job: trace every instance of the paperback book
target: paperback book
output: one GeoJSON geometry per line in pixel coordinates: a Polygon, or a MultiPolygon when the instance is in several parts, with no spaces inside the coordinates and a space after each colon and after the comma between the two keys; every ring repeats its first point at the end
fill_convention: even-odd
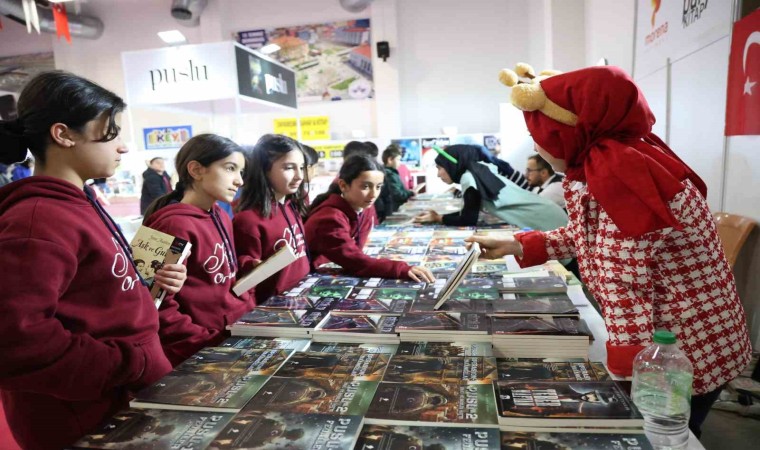
{"type": "Polygon", "coordinates": [[[423,289],[427,287],[427,283],[423,282],[418,282],[413,280],[397,279],[373,278],[362,278],[356,285],[357,288],[368,288],[372,289],[389,288],[397,288],[415,290],[423,289]]]}
{"type": "Polygon", "coordinates": [[[528,293],[565,293],[567,290],[567,285],[562,277],[557,276],[537,277],[516,277],[504,276],[498,290],[505,292],[528,293]]]}
{"type": "Polygon", "coordinates": [[[456,356],[476,356],[489,357],[493,356],[492,347],[491,342],[430,342],[426,341],[412,342],[405,341],[400,343],[395,355],[420,355],[441,357],[456,356]]]}
{"type": "Polygon", "coordinates": [[[287,310],[258,307],[243,315],[236,323],[229,327],[233,335],[240,336],[298,337],[308,336],[313,329],[326,315],[326,311],[310,310],[287,310]]]}
{"type": "Polygon", "coordinates": [[[345,415],[364,415],[373,396],[379,382],[339,379],[317,378],[298,378],[274,376],[270,378],[264,386],[250,401],[247,406],[256,410],[301,413],[323,413],[345,415]]]}
{"type": "Polygon", "coordinates": [[[165,291],[154,283],[155,272],[162,268],[164,264],[182,264],[190,253],[192,244],[187,241],[142,225],[138,230],[131,243],[132,255],[140,276],[147,282],[157,309],[166,296],[165,291]]]}
{"type": "Polygon", "coordinates": [[[273,255],[254,268],[251,272],[237,279],[232,289],[235,294],[239,296],[251,289],[263,281],[275,274],[298,259],[290,245],[282,245],[273,255]]]}
{"type": "Polygon", "coordinates": [[[218,345],[221,347],[225,347],[245,349],[255,350],[262,349],[278,349],[298,351],[304,350],[310,345],[310,340],[306,339],[272,338],[258,337],[260,338],[234,336],[228,338],[218,345]]]}
{"type": "Polygon", "coordinates": [[[585,361],[553,361],[533,361],[517,358],[497,358],[498,378],[502,380],[521,381],[603,381],[611,379],[609,374],[601,363],[585,361]]]}
{"type": "Polygon", "coordinates": [[[415,449],[456,450],[499,449],[500,432],[492,428],[471,428],[467,427],[453,428],[434,426],[364,425],[355,448],[357,450],[401,450],[415,449]]]}
{"type": "Polygon", "coordinates": [[[312,339],[319,342],[340,341],[346,342],[399,343],[398,335],[395,330],[399,317],[394,315],[381,315],[375,314],[365,315],[345,314],[337,312],[330,312],[326,318],[315,328],[312,339]]]}
{"type": "Polygon", "coordinates": [[[396,355],[392,359],[382,381],[390,382],[423,384],[434,383],[481,384],[490,385],[497,375],[495,358],[483,357],[441,357],[410,355],[396,355]]]}
{"type": "Polygon", "coordinates": [[[211,413],[149,409],[126,409],[108,418],[89,434],[83,437],[72,446],[76,449],[132,449],[136,450],[163,449],[204,450],[216,436],[233,418],[233,413],[211,413]]]}
{"type": "Polygon", "coordinates": [[[491,301],[492,308],[491,313],[498,315],[544,315],[571,316],[578,317],[579,313],[572,301],[566,295],[550,296],[533,296],[522,294],[509,294],[512,298],[504,298],[491,301]]]}
{"type": "Polygon", "coordinates": [[[505,450],[510,449],[561,449],[584,450],[654,450],[651,444],[641,430],[635,434],[593,433],[584,433],[581,429],[574,432],[555,433],[515,432],[501,431],[501,448],[505,450]]]}
{"type": "Polygon", "coordinates": [[[455,313],[436,312],[432,313],[408,313],[401,317],[396,328],[397,332],[408,334],[439,334],[443,332],[453,335],[463,335],[468,334],[485,335],[489,335],[489,327],[488,316],[482,314],[464,313],[455,313]]]}
{"type": "Polygon", "coordinates": [[[400,315],[409,310],[411,304],[411,300],[399,299],[394,300],[378,298],[356,298],[354,299],[344,299],[339,301],[331,310],[337,313],[366,315],[364,314],[375,314],[400,315]]]}
{"type": "Polygon", "coordinates": [[[379,353],[392,355],[395,354],[399,346],[398,344],[368,344],[348,343],[326,342],[317,342],[311,341],[311,343],[307,349],[308,351],[328,353],[359,353],[370,353],[374,354],[379,353]]]}
{"type": "Polygon", "coordinates": [[[249,375],[263,375],[272,376],[292,352],[288,350],[274,349],[247,350],[225,347],[206,347],[176,366],[174,370],[180,372],[212,373],[217,372],[234,372],[249,375]]]}
{"type": "Polygon", "coordinates": [[[276,376],[280,377],[309,378],[321,378],[368,381],[380,381],[383,377],[391,355],[379,353],[327,353],[308,351],[308,352],[295,352],[282,367],[277,371],[276,376]]]}

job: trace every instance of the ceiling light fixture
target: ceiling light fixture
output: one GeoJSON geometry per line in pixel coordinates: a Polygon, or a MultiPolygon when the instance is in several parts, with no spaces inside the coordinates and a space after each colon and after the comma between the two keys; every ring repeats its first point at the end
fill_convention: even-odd
{"type": "Polygon", "coordinates": [[[167,31],[163,31],[157,33],[160,38],[167,44],[178,44],[183,43],[187,41],[186,37],[178,30],[171,30],[167,31]]]}

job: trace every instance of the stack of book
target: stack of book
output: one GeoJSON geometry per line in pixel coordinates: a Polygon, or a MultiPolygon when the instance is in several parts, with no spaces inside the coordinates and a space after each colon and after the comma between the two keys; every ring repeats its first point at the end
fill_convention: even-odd
{"type": "Polygon", "coordinates": [[[258,307],[245,314],[236,322],[228,328],[234,336],[290,337],[308,337],[316,326],[325,318],[327,312],[311,309],[300,310],[292,309],[283,309],[264,307],[258,307]]]}
{"type": "Polygon", "coordinates": [[[570,317],[539,316],[509,317],[493,316],[491,320],[492,341],[495,355],[501,357],[546,357],[587,358],[590,334],[579,319],[570,317]]]}
{"type": "Polygon", "coordinates": [[[400,340],[396,328],[399,319],[396,315],[362,314],[335,312],[330,312],[322,322],[317,326],[312,334],[313,340],[317,342],[336,342],[353,343],[358,342],[388,344],[397,344],[400,340]]]}
{"type": "Polygon", "coordinates": [[[396,328],[402,341],[456,342],[485,342],[489,340],[490,329],[489,324],[489,318],[486,314],[468,313],[432,312],[430,313],[408,313],[401,317],[396,328]]]}

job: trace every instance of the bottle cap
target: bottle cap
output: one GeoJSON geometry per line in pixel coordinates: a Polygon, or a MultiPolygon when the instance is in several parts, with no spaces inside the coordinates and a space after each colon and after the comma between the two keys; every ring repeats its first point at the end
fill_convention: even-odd
{"type": "Polygon", "coordinates": [[[654,333],[654,337],[653,339],[655,343],[660,344],[675,344],[677,340],[675,334],[667,330],[658,330],[654,333]]]}

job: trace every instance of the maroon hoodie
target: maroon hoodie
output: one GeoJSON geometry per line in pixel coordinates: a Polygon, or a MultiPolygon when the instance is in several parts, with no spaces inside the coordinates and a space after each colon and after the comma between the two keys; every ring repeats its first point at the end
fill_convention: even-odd
{"type": "Polygon", "coordinates": [[[148,290],[142,283],[131,260],[130,249],[109,216],[79,188],[65,181],[50,177],[34,176],[10,184],[0,189],[0,291],[2,295],[0,306],[0,388],[9,425],[17,442],[25,449],[59,449],[71,444],[118,410],[127,406],[129,391],[143,388],[166,374],[172,368],[161,350],[158,334],[158,315],[148,290]]]}
{"type": "Polygon", "coordinates": [[[150,216],[145,222],[146,226],[189,241],[192,245],[190,256],[187,261],[187,279],[179,293],[167,296],[159,309],[161,342],[168,358],[175,366],[204,347],[215,345],[226,337],[225,327],[253,308],[254,300],[245,294],[242,299],[230,292],[235,280],[237,264],[232,237],[232,227],[230,219],[216,204],[210,212],[189,204],[175,203],[162,208],[150,216]]]}
{"type": "Polygon", "coordinates": [[[305,225],[306,240],[315,267],[330,261],[341,266],[349,274],[362,277],[400,278],[407,279],[410,266],[404,262],[368,257],[362,250],[374,225],[377,221],[373,206],[358,214],[340,194],[331,194],[327,199],[316,207],[310,214],[305,225]]]}
{"type": "Polygon", "coordinates": [[[284,204],[274,203],[273,207],[272,216],[268,218],[263,217],[260,212],[250,209],[237,213],[233,220],[233,224],[236,250],[238,255],[242,273],[246,273],[253,269],[252,260],[266,260],[284,245],[289,245],[298,259],[277,273],[260,283],[255,289],[256,304],[260,304],[266,301],[270,296],[281,293],[293,287],[305,276],[309,273],[310,265],[303,231],[304,227],[299,213],[295,211],[292,203],[289,201],[284,204]]]}

